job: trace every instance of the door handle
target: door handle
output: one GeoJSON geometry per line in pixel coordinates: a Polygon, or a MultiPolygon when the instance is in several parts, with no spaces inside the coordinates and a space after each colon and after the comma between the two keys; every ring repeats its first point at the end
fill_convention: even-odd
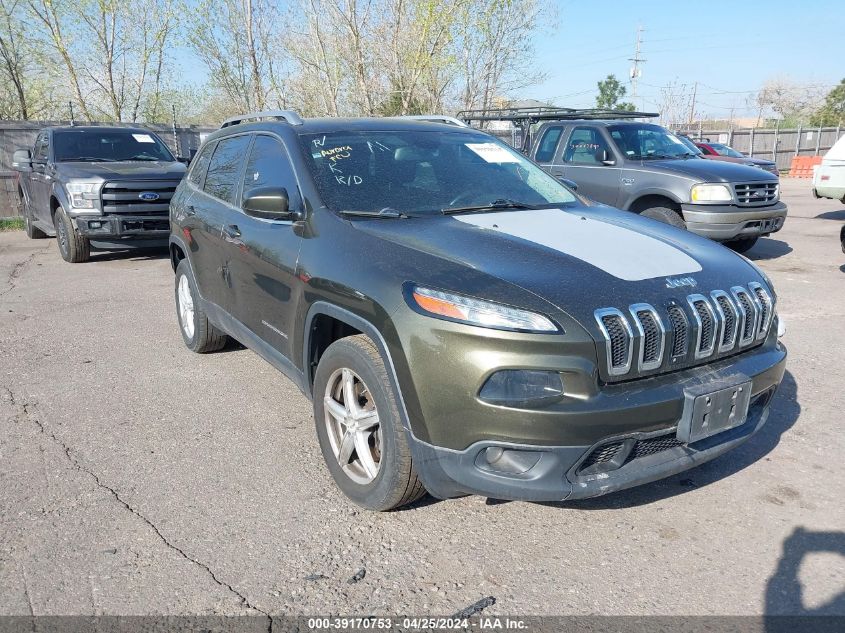
{"type": "Polygon", "coordinates": [[[225,237],[233,239],[241,238],[241,233],[237,225],[226,225],[223,229],[223,233],[225,237]]]}

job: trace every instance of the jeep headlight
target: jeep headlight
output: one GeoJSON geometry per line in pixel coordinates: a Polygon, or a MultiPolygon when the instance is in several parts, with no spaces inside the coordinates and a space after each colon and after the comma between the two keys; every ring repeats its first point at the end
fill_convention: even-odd
{"type": "Polygon", "coordinates": [[[732,195],[730,190],[726,185],[718,184],[697,184],[692,187],[691,192],[691,200],[694,202],[727,202],[732,201],[732,195]]]}
{"type": "Polygon", "coordinates": [[[544,333],[561,331],[550,319],[540,314],[491,302],[451,293],[418,286],[412,286],[407,299],[412,306],[425,314],[473,325],[489,328],[544,333]]]}
{"type": "Polygon", "coordinates": [[[98,199],[98,191],[99,183],[91,182],[69,182],[66,186],[72,208],[77,209],[95,209],[94,201],[98,199]]]}

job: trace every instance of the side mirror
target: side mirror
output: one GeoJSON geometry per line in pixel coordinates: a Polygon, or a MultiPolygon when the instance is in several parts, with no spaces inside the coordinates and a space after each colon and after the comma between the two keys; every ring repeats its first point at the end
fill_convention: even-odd
{"type": "Polygon", "coordinates": [[[602,149],[597,152],[599,160],[603,165],[608,166],[612,166],[616,164],[613,154],[606,149],[602,149]]]}
{"type": "Polygon", "coordinates": [[[261,219],[293,221],[300,219],[300,212],[289,210],[289,199],[286,189],[278,187],[259,187],[250,190],[245,194],[242,206],[243,210],[247,215],[261,219]]]}
{"type": "Polygon", "coordinates": [[[191,159],[192,158],[188,157],[181,156],[176,158],[177,161],[186,165],[190,165],[191,159]]]}
{"type": "Polygon", "coordinates": [[[564,185],[573,191],[577,191],[578,187],[577,183],[569,179],[563,177],[559,177],[558,180],[564,185]]]}
{"type": "Polygon", "coordinates": [[[12,169],[19,172],[32,172],[32,160],[30,151],[26,149],[22,149],[14,151],[12,161],[12,169]]]}

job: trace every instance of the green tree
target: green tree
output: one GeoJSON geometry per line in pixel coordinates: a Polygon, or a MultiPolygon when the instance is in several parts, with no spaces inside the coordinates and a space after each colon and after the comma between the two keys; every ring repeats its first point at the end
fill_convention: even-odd
{"type": "Polygon", "coordinates": [[[843,124],[845,121],[845,78],[840,83],[829,92],[825,98],[824,104],[813,115],[810,120],[810,124],[816,126],[834,126],[843,124]]]}
{"type": "Polygon", "coordinates": [[[636,109],[634,104],[629,102],[621,102],[621,100],[626,94],[626,89],[613,74],[609,74],[605,79],[597,83],[598,90],[598,94],[596,98],[596,108],[621,110],[626,111],[633,111],[636,109]]]}

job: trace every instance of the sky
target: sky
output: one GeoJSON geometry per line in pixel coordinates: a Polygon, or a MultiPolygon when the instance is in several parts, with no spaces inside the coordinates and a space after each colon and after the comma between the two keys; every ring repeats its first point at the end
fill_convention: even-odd
{"type": "Polygon", "coordinates": [[[602,2],[578,0],[553,0],[557,8],[557,26],[548,29],[534,42],[539,68],[548,75],[544,83],[525,89],[524,96],[566,107],[594,107],[597,81],[612,73],[627,83],[635,46],[637,27],[642,26],[641,74],[635,106],[642,109],[656,109],[662,100],[660,87],[673,83],[686,84],[689,95],[697,81],[696,114],[728,118],[733,106],[735,116],[751,115],[746,99],[768,79],[780,77],[829,89],[845,77],[845,53],[841,47],[845,10],[844,0],[765,1],[726,1],[606,0],[602,2]]]}

